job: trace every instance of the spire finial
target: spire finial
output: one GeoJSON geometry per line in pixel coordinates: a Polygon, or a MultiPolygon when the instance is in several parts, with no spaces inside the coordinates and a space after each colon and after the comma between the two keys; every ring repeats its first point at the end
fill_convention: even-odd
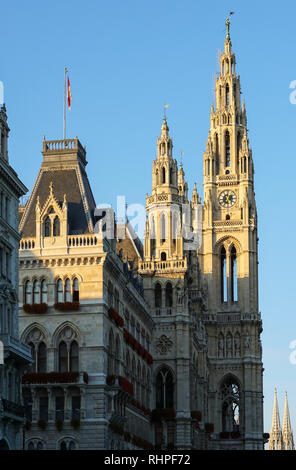
{"type": "Polygon", "coordinates": [[[183,168],[183,157],[184,153],[182,150],[180,153],[180,168],[184,169],[183,168]]]}
{"type": "Polygon", "coordinates": [[[226,22],[226,29],[227,33],[226,35],[226,39],[230,39],[230,17],[235,13],[232,11],[229,12],[229,17],[227,17],[226,22]]]}
{"type": "Polygon", "coordinates": [[[166,107],[167,109],[170,105],[165,103],[164,101],[164,115],[163,120],[166,121],[166,107]]]}

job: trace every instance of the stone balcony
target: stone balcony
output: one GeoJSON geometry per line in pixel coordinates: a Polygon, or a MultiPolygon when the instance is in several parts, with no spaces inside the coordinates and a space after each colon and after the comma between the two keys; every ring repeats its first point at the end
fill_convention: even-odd
{"type": "Polygon", "coordinates": [[[171,272],[178,273],[185,273],[187,270],[187,257],[182,260],[160,261],[145,261],[139,263],[139,274],[160,274],[173,273],[171,272]]]}
{"type": "Polygon", "coordinates": [[[0,334],[0,339],[4,346],[4,358],[9,356],[13,358],[18,361],[32,362],[31,353],[31,347],[17,339],[8,334],[0,334]]]}
{"type": "Polygon", "coordinates": [[[85,372],[52,372],[44,373],[35,372],[31,373],[24,374],[22,381],[23,385],[34,385],[38,386],[43,385],[49,386],[51,384],[55,386],[63,385],[61,386],[77,384],[78,385],[84,385],[88,383],[88,374],[85,372]]]}
{"type": "Polygon", "coordinates": [[[2,398],[1,400],[0,398],[0,415],[2,419],[6,419],[10,420],[13,419],[22,422],[24,417],[24,406],[21,405],[6,399],[2,398]]]}

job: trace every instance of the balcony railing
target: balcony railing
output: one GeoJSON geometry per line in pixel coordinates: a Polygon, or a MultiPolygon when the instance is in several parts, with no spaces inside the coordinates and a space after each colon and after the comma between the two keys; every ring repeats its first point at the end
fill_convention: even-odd
{"type": "Polygon", "coordinates": [[[48,384],[53,383],[51,384],[68,383],[88,383],[88,374],[85,372],[55,372],[41,373],[36,372],[32,373],[27,373],[23,375],[22,382],[24,384],[48,384]]]}
{"type": "Polygon", "coordinates": [[[139,264],[139,268],[140,272],[143,271],[164,272],[162,273],[174,271],[175,272],[185,272],[187,269],[187,258],[186,258],[182,260],[162,261],[158,261],[140,262],[139,264]]]}
{"type": "Polygon", "coordinates": [[[24,417],[24,406],[22,406],[14,402],[4,399],[2,399],[2,404],[4,413],[8,413],[19,417],[24,417]]]}

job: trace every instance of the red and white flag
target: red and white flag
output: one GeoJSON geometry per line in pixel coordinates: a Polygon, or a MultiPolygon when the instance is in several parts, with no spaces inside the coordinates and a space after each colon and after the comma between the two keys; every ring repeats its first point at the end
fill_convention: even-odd
{"type": "Polygon", "coordinates": [[[69,77],[67,77],[67,99],[69,110],[71,110],[71,91],[69,77]]]}

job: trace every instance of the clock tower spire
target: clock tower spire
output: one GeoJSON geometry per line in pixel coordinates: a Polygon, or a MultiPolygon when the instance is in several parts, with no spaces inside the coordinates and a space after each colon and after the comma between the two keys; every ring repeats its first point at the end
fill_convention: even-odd
{"type": "Polygon", "coordinates": [[[211,385],[209,409],[212,409],[216,420],[215,424],[216,436],[220,436],[220,447],[223,448],[223,433],[236,432],[244,440],[243,449],[263,449],[263,430],[262,357],[260,335],[262,328],[261,318],[258,308],[257,216],[254,189],[254,171],[252,155],[248,137],[245,103],[241,103],[241,91],[240,78],[236,71],[236,61],[230,38],[229,19],[226,23],[227,29],[223,52],[220,57],[219,75],[216,80],[216,104],[211,106],[210,121],[210,128],[203,158],[204,172],[203,241],[200,255],[204,282],[208,291],[208,311],[205,317],[209,341],[210,371],[216,379],[211,385]],[[233,418],[229,419],[229,413],[233,413],[233,418]],[[253,416],[250,410],[256,410],[253,416]]]}

